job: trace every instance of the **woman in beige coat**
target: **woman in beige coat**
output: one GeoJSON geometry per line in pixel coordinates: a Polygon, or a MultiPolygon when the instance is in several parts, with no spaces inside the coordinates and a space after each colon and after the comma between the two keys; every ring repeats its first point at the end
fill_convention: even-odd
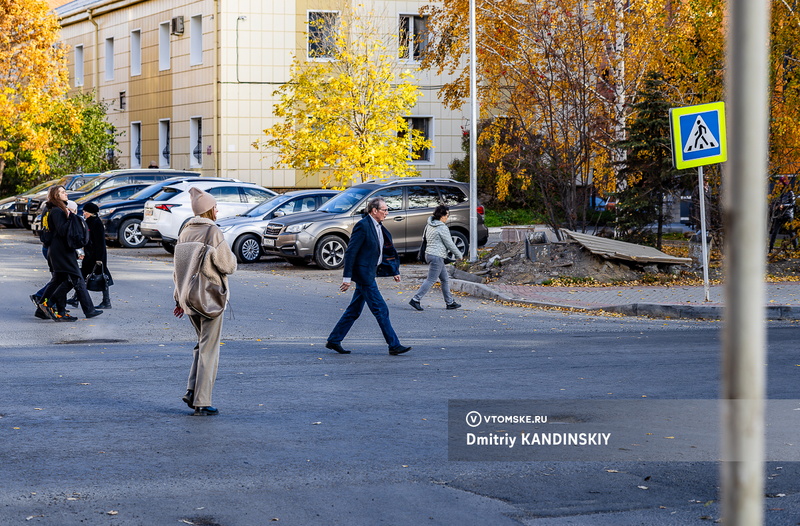
{"type": "Polygon", "coordinates": [[[175,286],[174,297],[176,304],[173,314],[180,319],[186,313],[197,334],[198,342],[194,349],[184,402],[193,409],[196,416],[218,415],[218,410],[212,406],[212,392],[217,373],[223,315],[209,319],[191,310],[186,303],[187,292],[192,275],[198,271],[200,253],[208,244],[211,248],[206,256],[203,268],[199,269],[212,283],[223,285],[228,292],[227,276],[236,270],[236,259],[216,223],[216,201],[210,194],[192,186],[189,190],[194,217],[187,222],[180,235],[175,247],[174,256],[174,280],[175,286]]]}

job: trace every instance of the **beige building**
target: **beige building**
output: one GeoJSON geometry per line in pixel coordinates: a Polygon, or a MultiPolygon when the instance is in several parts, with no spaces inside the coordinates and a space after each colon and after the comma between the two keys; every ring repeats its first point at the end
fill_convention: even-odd
{"type": "MultiPolygon", "coordinates": [[[[295,170],[272,169],[273,159],[251,146],[255,140],[264,137],[263,130],[273,124],[274,90],[288,81],[294,52],[303,59],[319,60],[319,50],[309,49],[307,21],[338,14],[337,1],[243,0],[232,2],[217,0],[74,0],[54,8],[61,19],[63,41],[69,46],[70,83],[73,93],[96,90],[101,100],[108,104],[109,120],[123,133],[119,139],[121,165],[126,168],[147,167],[153,162],[163,168],[196,169],[209,176],[233,177],[275,189],[319,186],[319,179],[295,170]]],[[[423,94],[409,118],[432,139],[434,146],[423,159],[415,162],[424,177],[449,177],[448,165],[454,157],[461,157],[461,129],[468,124],[464,113],[446,110],[436,96],[443,79],[430,73],[417,71],[417,78],[423,94]]],[[[381,23],[396,48],[398,66],[416,69],[419,59],[414,50],[404,53],[403,40],[424,33],[425,21],[417,14],[424,1],[385,0],[371,3],[371,10],[379,15],[381,23]]]]}

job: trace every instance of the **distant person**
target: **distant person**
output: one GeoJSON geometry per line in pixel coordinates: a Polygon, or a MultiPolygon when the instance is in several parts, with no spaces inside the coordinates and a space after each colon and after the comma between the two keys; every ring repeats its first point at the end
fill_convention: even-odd
{"type": "Polygon", "coordinates": [[[197,342],[195,346],[187,384],[187,391],[182,399],[194,412],[194,416],[212,416],[218,414],[218,409],[212,406],[212,393],[217,374],[223,316],[208,318],[191,310],[186,300],[192,276],[199,272],[216,285],[224,285],[227,291],[227,276],[236,271],[236,258],[215,222],[217,215],[216,200],[208,193],[192,186],[189,190],[192,209],[195,216],[188,221],[182,231],[176,244],[174,254],[174,298],[176,302],[173,314],[180,319],[186,313],[197,334],[197,342]],[[199,266],[200,254],[209,247],[203,267],[199,266]]]}
{"type": "MultiPolygon", "coordinates": [[[[377,269],[384,256],[384,249],[391,247],[389,256],[397,258],[397,254],[392,244],[391,235],[381,223],[388,215],[388,208],[383,199],[375,198],[368,202],[365,217],[355,224],[350,241],[345,252],[343,278],[340,290],[345,293],[353,282],[357,283],[353,298],[327,339],[326,347],[341,354],[351,353],[343,348],[341,343],[361,313],[365,302],[378,322],[384,338],[389,347],[389,355],[398,355],[408,352],[411,348],[401,344],[390,322],[388,308],[376,282],[377,269]]],[[[398,283],[400,279],[399,268],[393,278],[398,283]]]]}
{"type": "Polygon", "coordinates": [[[151,169],[158,169],[159,167],[156,161],[151,161],[149,164],[148,168],[151,169]]]}
{"type": "Polygon", "coordinates": [[[52,237],[48,251],[48,258],[54,276],[50,283],[46,286],[37,305],[47,316],[56,321],[74,321],[78,319],[65,312],[66,300],[66,295],[71,288],[75,289],[81,306],[86,318],[92,318],[100,315],[104,312],[95,308],[87,291],[84,279],[77,262],[76,250],[70,247],[67,240],[69,232],[70,223],[79,219],[68,207],[67,193],[64,187],[59,184],[50,189],[48,196],[49,211],[47,228],[51,231],[52,237]]]}
{"type": "MultiPolygon", "coordinates": [[[[105,240],[105,230],[102,221],[98,216],[99,208],[97,204],[91,202],[84,205],[83,214],[89,229],[89,242],[84,249],[84,257],[82,261],[81,270],[82,274],[85,280],[93,272],[98,262],[102,264],[102,271],[107,276],[109,281],[102,293],[102,302],[94,308],[101,309],[112,309],[108,285],[113,282],[107,264],[107,252],[105,240]]],[[[78,299],[77,294],[72,298],[67,303],[73,306],[78,306],[78,299]]]]}
{"type": "Polygon", "coordinates": [[[429,264],[428,277],[408,303],[418,311],[424,310],[420,302],[437,280],[441,282],[442,292],[447,309],[452,310],[461,307],[453,298],[450,291],[448,270],[446,266],[446,260],[456,260],[461,259],[463,255],[452,240],[452,236],[446,224],[449,214],[449,209],[444,205],[439,205],[434,211],[432,216],[428,218],[424,234],[426,241],[425,259],[429,264]]]}
{"type": "MultiPolygon", "coordinates": [[[[773,202],[771,208],[771,223],[769,247],[768,252],[772,253],[778,233],[787,225],[793,221],[794,215],[795,195],[791,188],[789,178],[783,175],[779,180],[780,187],[778,196],[773,202]]],[[[797,246],[797,240],[793,238],[792,242],[795,247],[797,246]]]]}

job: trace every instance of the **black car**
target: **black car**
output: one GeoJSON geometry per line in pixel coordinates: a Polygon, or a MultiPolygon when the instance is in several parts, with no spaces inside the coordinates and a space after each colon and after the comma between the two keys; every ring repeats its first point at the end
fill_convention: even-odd
{"type": "Polygon", "coordinates": [[[102,173],[96,178],[90,181],[73,191],[68,191],[68,198],[72,200],[76,200],[84,195],[101,189],[130,184],[143,183],[152,184],[156,182],[165,180],[175,176],[198,177],[202,174],[198,172],[192,171],[165,169],[129,169],[127,170],[114,170],[102,173]]]}
{"type": "Polygon", "coordinates": [[[59,185],[64,186],[67,191],[74,190],[84,185],[99,175],[96,173],[87,173],[85,174],[72,174],[41,184],[30,191],[17,197],[13,213],[13,217],[20,226],[30,229],[39,212],[42,203],[46,201],[49,188],[55,185],[59,185]]]}
{"type": "Polygon", "coordinates": [[[217,178],[177,176],[150,185],[125,199],[105,202],[99,205],[99,217],[103,222],[105,229],[106,240],[112,242],[118,242],[125,248],[139,248],[145,245],[148,239],[141,234],[140,225],[143,217],[144,203],[161,192],[164,187],[177,182],[186,180],[193,181],[203,181],[217,178]]]}

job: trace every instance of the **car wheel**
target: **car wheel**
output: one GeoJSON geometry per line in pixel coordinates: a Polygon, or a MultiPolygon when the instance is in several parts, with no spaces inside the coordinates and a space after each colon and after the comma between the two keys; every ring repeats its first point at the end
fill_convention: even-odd
{"type": "Polygon", "coordinates": [[[332,270],[340,268],[343,264],[345,251],[347,247],[347,242],[340,237],[335,235],[329,235],[322,238],[315,248],[315,261],[318,266],[327,270],[332,270]]]}
{"type": "Polygon", "coordinates": [[[175,245],[176,243],[172,241],[162,241],[161,244],[165,251],[169,253],[170,254],[174,254],[175,249],[175,245]]]}
{"type": "Polygon", "coordinates": [[[140,226],[141,220],[136,218],[132,218],[124,221],[120,226],[118,238],[121,245],[126,248],[141,248],[146,244],[148,240],[141,232],[140,226]]]}
{"type": "Polygon", "coordinates": [[[260,239],[254,235],[250,234],[248,235],[240,236],[235,242],[233,246],[233,251],[240,263],[250,263],[257,262],[261,257],[261,252],[260,239]]]}
{"type": "Polygon", "coordinates": [[[451,231],[451,236],[454,243],[464,256],[464,258],[468,256],[469,243],[468,239],[466,235],[458,231],[451,231]]]}

